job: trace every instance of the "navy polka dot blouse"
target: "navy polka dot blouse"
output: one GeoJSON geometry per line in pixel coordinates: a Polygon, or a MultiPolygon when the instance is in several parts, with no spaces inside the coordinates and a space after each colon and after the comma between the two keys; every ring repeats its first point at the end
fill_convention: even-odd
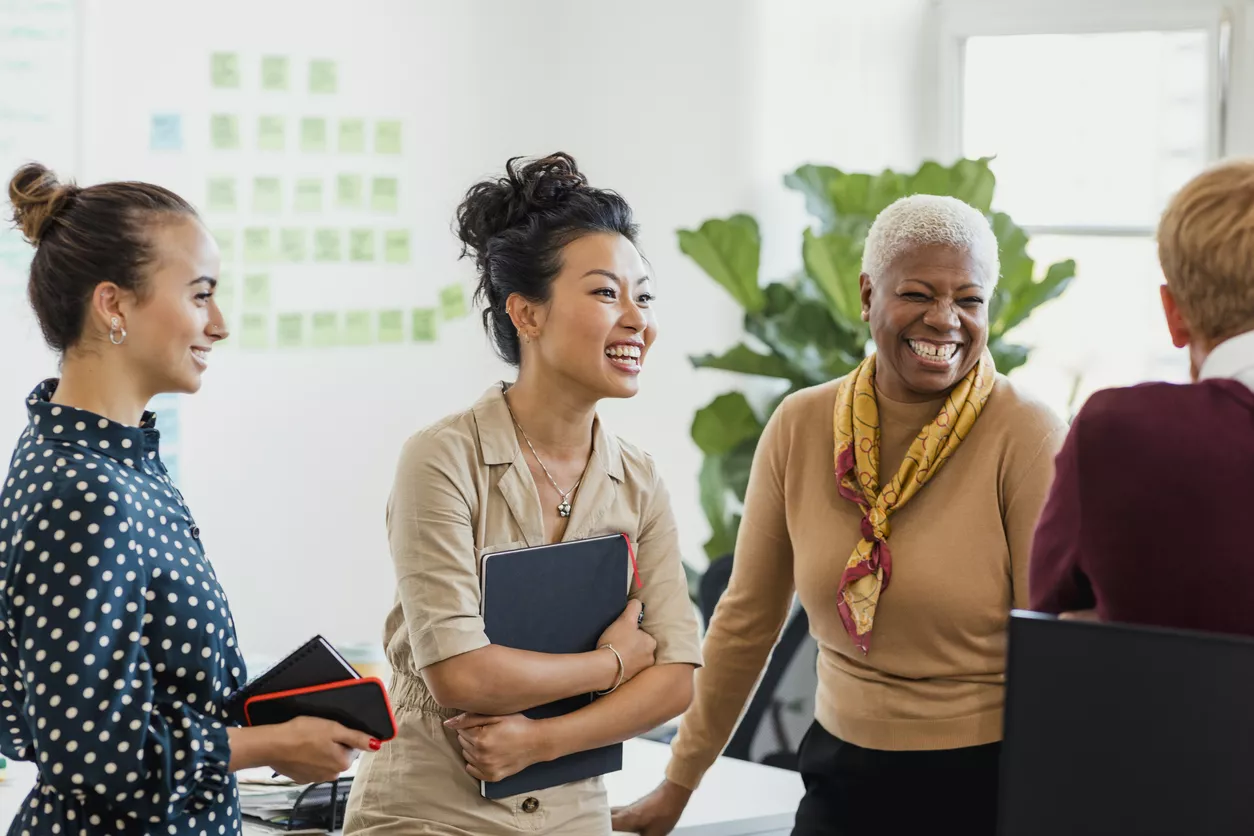
{"type": "Polygon", "coordinates": [[[234,777],[228,772],[229,748],[224,701],[246,679],[227,600],[202,550],[198,528],[160,460],[154,415],[145,412],[142,428],[121,425],[91,413],[49,403],[58,381],[42,383],[28,399],[30,422],[17,445],[0,497],[0,750],[8,757],[37,763],[38,782],[8,832],[13,835],[165,834],[207,836],[240,833],[239,805],[234,777]]]}

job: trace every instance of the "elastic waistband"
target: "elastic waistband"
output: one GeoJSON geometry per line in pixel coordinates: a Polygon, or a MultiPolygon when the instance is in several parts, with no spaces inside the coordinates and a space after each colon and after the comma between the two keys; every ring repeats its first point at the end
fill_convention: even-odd
{"type": "Polygon", "coordinates": [[[399,672],[394,672],[389,690],[389,697],[395,709],[408,709],[437,715],[446,719],[462,713],[456,709],[447,709],[439,705],[433,698],[421,677],[415,677],[399,672]]]}

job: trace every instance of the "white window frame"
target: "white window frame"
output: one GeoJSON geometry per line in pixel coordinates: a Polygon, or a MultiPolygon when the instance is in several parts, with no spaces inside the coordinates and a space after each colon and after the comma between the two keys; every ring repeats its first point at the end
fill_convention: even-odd
{"type": "MultiPolygon", "coordinates": [[[[931,74],[930,112],[926,113],[922,148],[927,157],[949,162],[962,156],[964,44],[968,37],[1035,34],[1070,34],[1139,31],[1205,30],[1208,36],[1208,53],[1216,58],[1208,69],[1208,159],[1213,161],[1230,155],[1254,155],[1254,33],[1249,25],[1254,0],[1024,0],[935,0],[930,12],[935,72],[931,74]]],[[[1154,228],[1141,226],[1044,225],[1024,227],[1029,234],[1117,237],[1153,237],[1154,228]]]]}

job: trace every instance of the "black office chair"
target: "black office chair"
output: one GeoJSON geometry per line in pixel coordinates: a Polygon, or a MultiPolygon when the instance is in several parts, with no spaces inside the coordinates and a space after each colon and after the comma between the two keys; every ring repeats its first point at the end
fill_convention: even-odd
{"type": "MultiPolygon", "coordinates": [[[[797,750],[801,740],[792,741],[787,731],[785,719],[787,714],[808,713],[807,721],[812,719],[812,707],[807,699],[786,699],[779,694],[779,687],[790,665],[802,650],[814,641],[809,634],[808,618],[803,608],[797,607],[786,623],[756,690],[723,754],[740,760],[755,761],[751,754],[765,720],[769,720],[768,753],[758,758],[757,762],[797,771],[797,750]]],[[[732,554],[712,562],[700,580],[698,590],[699,606],[707,626],[730,578],[732,566],[732,554]]]]}

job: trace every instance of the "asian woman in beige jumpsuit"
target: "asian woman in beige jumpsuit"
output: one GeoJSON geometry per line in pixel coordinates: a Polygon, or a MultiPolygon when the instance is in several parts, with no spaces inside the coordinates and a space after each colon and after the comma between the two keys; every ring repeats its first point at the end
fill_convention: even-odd
{"type": "Polygon", "coordinates": [[[477,836],[519,833],[609,835],[611,817],[600,777],[497,801],[480,797],[479,780],[499,780],[537,762],[629,739],[683,713],[691,699],[694,670],[701,661],[695,613],[688,599],[675,521],[657,468],[649,454],[611,434],[595,413],[600,399],[633,397],[656,332],[652,280],[635,245],[636,229],[627,203],[615,193],[591,187],[568,156],[560,154],[529,163],[509,162],[506,176],[471,187],[457,214],[463,248],[476,257],[485,328],[500,357],[519,368],[516,383],[491,385],[476,404],[415,434],[401,453],[386,520],[398,585],[396,602],[384,625],[399,735],[379,752],[364,756],[349,800],[346,834],[451,834],[477,836]],[[629,606],[597,644],[614,648],[567,656],[535,654],[489,644],[479,612],[479,562],[487,552],[626,532],[634,544],[641,584],[631,583],[629,606]],[[553,720],[531,721],[519,712],[556,699],[594,691],[611,692],[578,711],[553,720]]]}

